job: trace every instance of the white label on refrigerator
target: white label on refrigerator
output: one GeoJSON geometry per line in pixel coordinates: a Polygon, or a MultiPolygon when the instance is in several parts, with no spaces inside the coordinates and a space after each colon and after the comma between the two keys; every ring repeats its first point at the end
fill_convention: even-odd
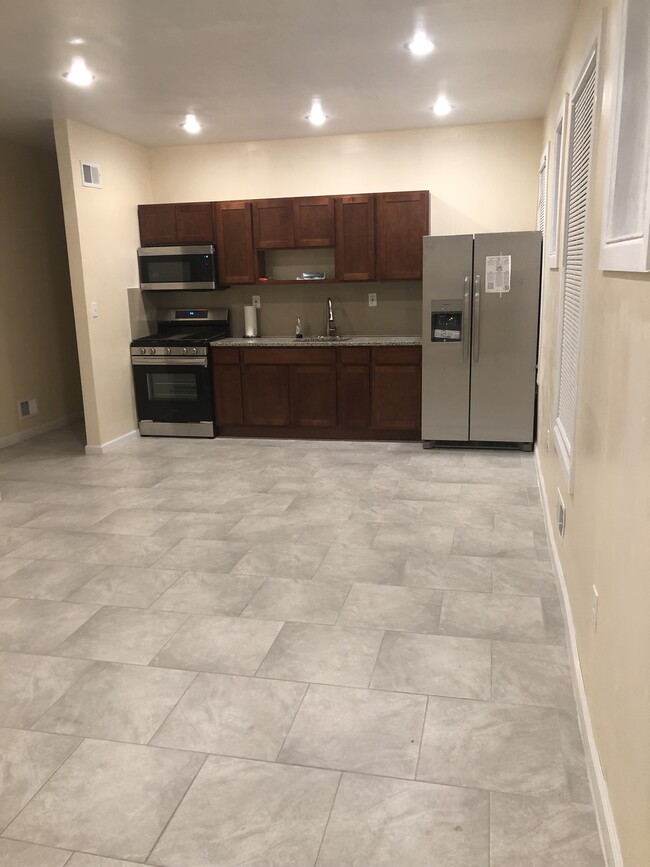
{"type": "Polygon", "coordinates": [[[499,256],[490,256],[486,257],[486,266],[485,289],[485,293],[502,293],[510,291],[511,264],[511,255],[501,255],[499,256]]]}

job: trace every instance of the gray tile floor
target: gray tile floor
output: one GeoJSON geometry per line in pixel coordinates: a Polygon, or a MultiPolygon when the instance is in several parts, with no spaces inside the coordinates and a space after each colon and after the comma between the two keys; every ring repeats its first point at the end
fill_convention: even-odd
{"type": "Polygon", "coordinates": [[[532,456],[514,452],[425,451],[417,444],[134,439],[104,456],[84,456],[79,430],[63,429],[0,453],[0,867],[107,867],[138,863],[168,867],[380,867],[602,867],[603,863],[578,728],[559,604],[548,558],[532,456]]]}

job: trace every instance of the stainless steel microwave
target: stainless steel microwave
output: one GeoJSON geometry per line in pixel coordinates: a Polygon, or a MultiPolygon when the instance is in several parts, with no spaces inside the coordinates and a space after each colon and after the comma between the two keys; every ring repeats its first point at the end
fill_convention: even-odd
{"type": "Polygon", "coordinates": [[[140,284],[141,290],[165,290],[169,291],[188,290],[202,291],[218,289],[216,267],[215,247],[211,245],[194,246],[145,247],[138,249],[140,284]]]}

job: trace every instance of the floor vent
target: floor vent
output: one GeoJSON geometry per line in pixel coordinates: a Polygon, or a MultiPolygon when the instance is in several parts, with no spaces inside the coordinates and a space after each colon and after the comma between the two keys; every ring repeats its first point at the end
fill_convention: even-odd
{"type": "Polygon", "coordinates": [[[18,401],[19,419],[23,419],[28,418],[38,413],[36,398],[18,401]]]}
{"type": "Polygon", "coordinates": [[[89,187],[98,188],[102,187],[100,170],[98,165],[81,161],[82,180],[82,184],[89,187]]]}

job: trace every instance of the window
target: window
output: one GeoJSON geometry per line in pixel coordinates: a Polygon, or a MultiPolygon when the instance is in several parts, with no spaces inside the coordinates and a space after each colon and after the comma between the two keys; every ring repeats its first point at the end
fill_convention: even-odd
{"type": "Polygon", "coordinates": [[[573,450],[577,401],[581,311],[584,281],[585,238],[587,221],[587,205],[592,157],[597,78],[596,50],[593,49],[575,89],[571,101],[570,134],[564,238],[565,256],[561,318],[559,377],[557,416],[554,431],[559,453],[571,487],[573,450]]]}
{"type": "Polygon", "coordinates": [[[650,3],[646,0],[623,0],[619,47],[620,53],[613,128],[610,144],[610,165],[603,223],[600,263],[602,270],[650,271],[650,57],[648,51],[650,40],[650,3]]]}
{"type": "Polygon", "coordinates": [[[536,228],[544,237],[546,216],[547,177],[547,173],[548,151],[545,150],[541,159],[538,175],[537,207],[536,228]]]}
{"type": "Polygon", "coordinates": [[[557,115],[552,146],[551,179],[549,218],[549,229],[546,240],[549,267],[553,269],[559,268],[560,264],[559,238],[561,181],[563,168],[564,134],[568,95],[565,94],[560,111],[557,115]]]}

